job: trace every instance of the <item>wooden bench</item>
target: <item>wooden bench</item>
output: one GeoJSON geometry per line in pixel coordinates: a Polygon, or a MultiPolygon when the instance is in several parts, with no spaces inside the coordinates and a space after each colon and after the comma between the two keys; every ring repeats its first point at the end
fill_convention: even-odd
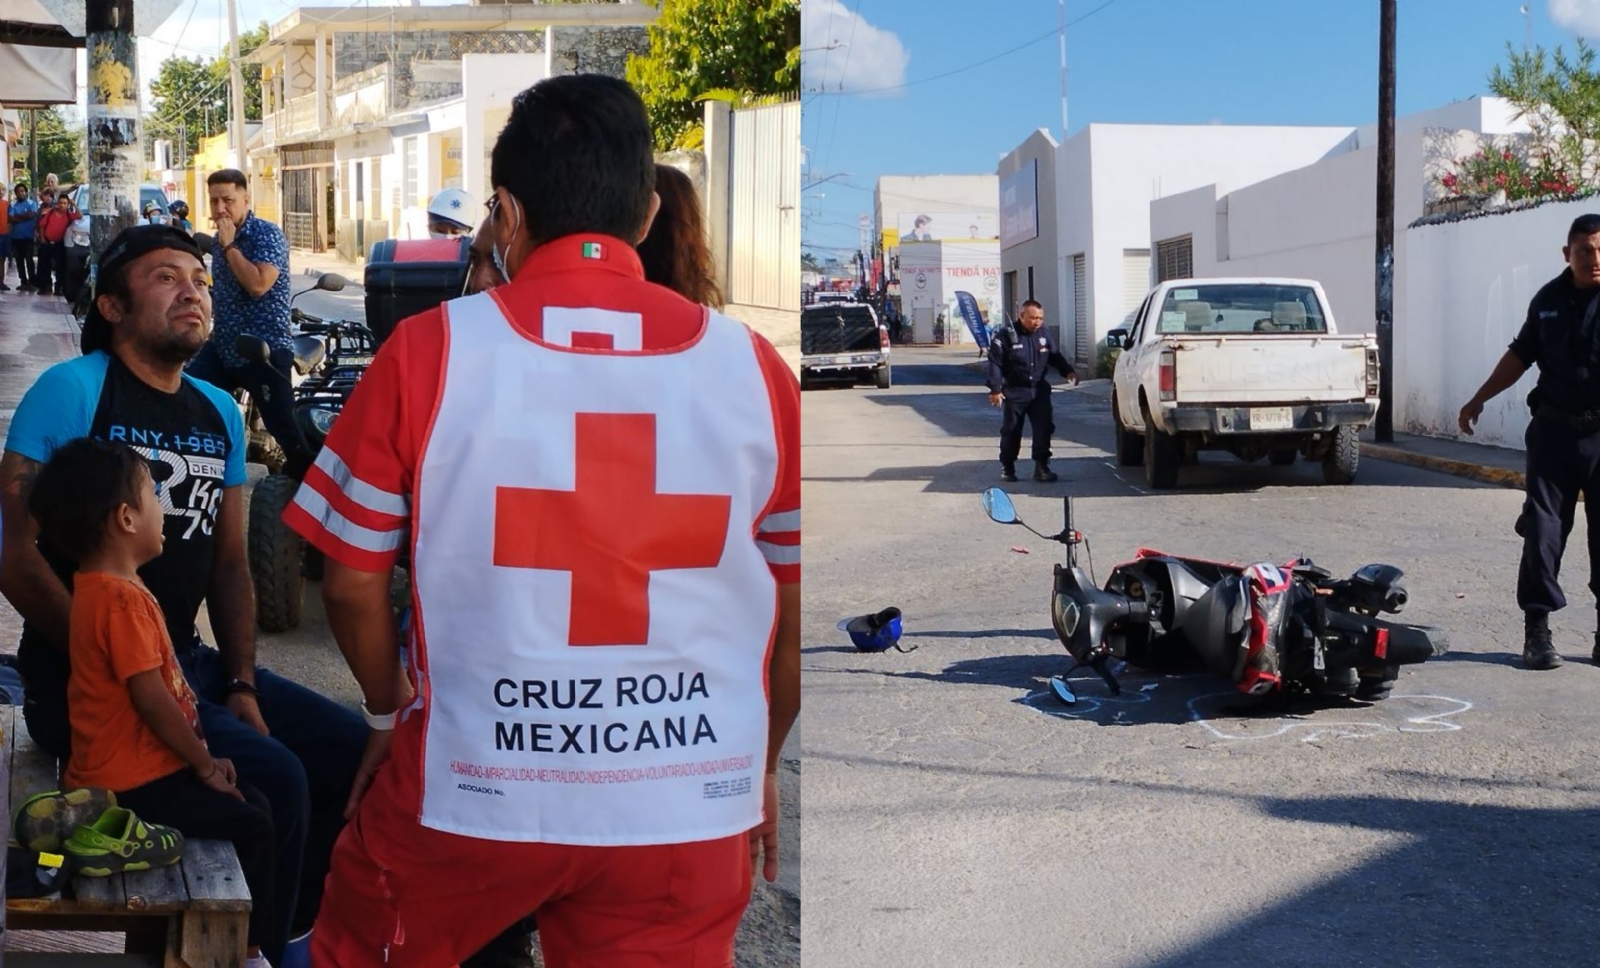
{"type": "MultiPolygon", "coordinates": [[[[4,953],[4,967],[55,966],[85,968],[144,965],[166,968],[238,968],[244,964],[250,897],[232,845],[226,841],[188,840],[181,863],[169,867],[102,878],[73,878],[73,900],[59,897],[6,899],[0,930],[120,932],[126,937],[125,954],[4,953]]],[[[0,726],[4,731],[0,769],[9,766],[9,784],[0,774],[0,789],[8,790],[7,825],[15,805],[34,793],[59,789],[57,762],[32,744],[19,706],[0,706],[0,726]]]]}

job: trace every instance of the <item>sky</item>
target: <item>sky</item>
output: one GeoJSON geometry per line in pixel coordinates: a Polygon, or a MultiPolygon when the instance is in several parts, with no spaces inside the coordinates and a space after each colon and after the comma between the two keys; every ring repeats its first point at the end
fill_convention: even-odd
{"type": "MultiPolygon", "coordinates": [[[[872,213],[873,189],[879,175],[995,173],[998,160],[1041,127],[1060,141],[1062,114],[1058,0],[802,0],[803,239],[815,255],[845,257],[859,245],[858,218],[872,213]]],[[[1065,0],[1068,133],[1074,134],[1090,123],[1363,125],[1376,122],[1379,1],[1363,0],[1065,0]]],[[[1486,79],[1493,66],[1506,63],[1506,43],[1572,50],[1577,37],[1600,38],[1600,0],[1397,0],[1396,109],[1401,116],[1488,93],[1486,79]]]]}

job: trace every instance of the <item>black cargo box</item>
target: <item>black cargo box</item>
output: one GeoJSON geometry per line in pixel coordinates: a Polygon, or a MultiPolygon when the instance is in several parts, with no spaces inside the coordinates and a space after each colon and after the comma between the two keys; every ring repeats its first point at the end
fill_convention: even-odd
{"type": "Polygon", "coordinates": [[[380,344],[390,335],[401,320],[433,308],[445,301],[462,295],[467,273],[470,238],[457,239],[385,240],[373,245],[365,270],[364,279],[366,323],[380,344]]]}

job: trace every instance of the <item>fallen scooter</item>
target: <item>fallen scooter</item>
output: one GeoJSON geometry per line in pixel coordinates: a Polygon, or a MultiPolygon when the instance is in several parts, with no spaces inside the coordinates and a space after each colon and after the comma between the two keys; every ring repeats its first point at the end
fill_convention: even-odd
{"type": "Polygon", "coordinates": [[[1141,548],[1134,560],[1114,567],[1103,587],[1078,562],[1077,545],[1089,546],[1084,534],[1073,529],[1070,497],[1064,499],[1064,527],[1057,535],[1042,535],[1021,521],[1007,492],[992,487],[982,493],[984,510],[997,523],[1018,525],[1067,547],[1067,563],[1056,565],[1051,607],[1054,630],[1076,663],[1068,673],[1051,679],[1051,690],[1064,704],[1078,699],[1066,676],[1080,665],[1097,671],[1114,695],[1122,690],[1109,665],[1114,658],[1153,671],[1207,670],[1230,681],[1242,694],[1267,697],[1301,693],[1374,702],[1388,698],[1401,668],[1447,652],[1449,641],[1441,629],[1382,620],[1377,615],[1398,613],[1408,602],[1399,567],[1372,563],[1341,580],[1304,557],[1279,565],[1260,563],[1246,566],[1176,556],[1141,548]]]}

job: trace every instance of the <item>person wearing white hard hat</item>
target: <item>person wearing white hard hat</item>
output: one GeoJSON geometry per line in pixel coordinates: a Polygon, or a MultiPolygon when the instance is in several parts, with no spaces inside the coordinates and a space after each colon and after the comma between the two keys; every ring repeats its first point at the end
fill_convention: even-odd
{"type": "Polygon", "coordinates": [[[434,195],[427,208],[429,238],[454,238],[473,234],[473,221],[476,211],[476,202],[472,195],[460,189],[447,188],[434,195]]]}

